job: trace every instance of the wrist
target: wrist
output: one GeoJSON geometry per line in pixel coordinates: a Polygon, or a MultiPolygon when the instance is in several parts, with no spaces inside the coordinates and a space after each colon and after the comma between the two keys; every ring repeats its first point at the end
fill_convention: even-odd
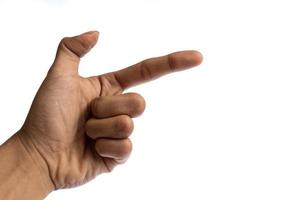
{"type": "Polygon", "coordinates": [[[42,199],[47,196],[50,192],[54,190],[53,185],[51,181],[46,163],[41,159],[39,159],[38,152],[34,152],[34,148],[30,148],[22,138],[18,132],[2,145],[0,147],[0,164],[1,168],[0,173],[0,178],[1,182],[0,187],[0,199],[42,199]]]}

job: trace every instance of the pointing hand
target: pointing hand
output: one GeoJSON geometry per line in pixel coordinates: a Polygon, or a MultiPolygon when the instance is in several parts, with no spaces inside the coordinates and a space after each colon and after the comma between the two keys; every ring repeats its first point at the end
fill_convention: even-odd
{"type": "Polygon", "coordinates": [[[133,123],[132,118],[142,114],[145,108],[145,100],[137,93],[122,93],[129,87],[152,80],[169,73],[187,69],[200,64],[202,60],[201,54],[196,51],[185,51],[173,53],[166,56],[148,59],[127,68],[97,76],[85,78],[78,75],[79,60],[96,44],[98,37],[98,32],[89,32],[78,36],[63,39],[59,45],[55,60],[39,90],[34,100],[27,118],[22,128],[13,138],[17,138],[33,159],[36,166],[46,177],[44,181],[53,186],[50,190],[78,186],[90,180],[100,173],[109,172],[117,165],[125,162],[131,152],[132,144],[128,138],[133,130],[133,123]]]}

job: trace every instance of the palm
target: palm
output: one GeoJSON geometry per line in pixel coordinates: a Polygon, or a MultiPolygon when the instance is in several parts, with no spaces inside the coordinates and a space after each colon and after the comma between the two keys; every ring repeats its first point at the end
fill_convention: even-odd
{"type": "Polygon", "coordinates": [[[79,57],[83,56],[96,42],[98,35],[89,33],[84,35],[66,39],[62,42],[54,63],[36,96],[22,130],[37,149],[42,158],[47,164],[50,176],[56,188],[72,187],[82,184],[96,176],[97,174],[110,171],[118,162],[113,159],[101,156],[94,151],[94,140],[87,136],[85,130],[86,121],[92,117],[90,105],[92,101],[100,96],[120,95],[124,89],[133,85],[156,78],[173,70],[181,70],[199,64],[201,57],[194,52],[178,53],[171,56],[151,59],[122,70],[116,72],[88,78],[83,78],[78,75],[77,69],[79,62],[79,57]]]}

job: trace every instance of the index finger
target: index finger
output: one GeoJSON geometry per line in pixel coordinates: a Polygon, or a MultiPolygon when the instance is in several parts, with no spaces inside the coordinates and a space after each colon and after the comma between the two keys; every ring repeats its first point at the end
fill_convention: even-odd
{"type": "Polygon", "coordinates": [[[165,56],[147,59],[141,62],[129,67],[120,70],[113,73],[116,79],[123,90],[132,86],[146,82],[160,77],[164,75],[169,73],[188,69],[195,66],[199,65],[202,61],[202,57],[201,53],[197,51],[192,50],[190,51],[186,51],[176,52],[165,56]]]}

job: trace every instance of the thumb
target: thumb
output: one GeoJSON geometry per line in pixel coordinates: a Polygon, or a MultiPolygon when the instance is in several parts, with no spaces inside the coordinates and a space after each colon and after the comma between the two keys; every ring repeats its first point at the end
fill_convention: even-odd
{"type": "Polygon", "coordinates": [[[71,37],[66,37],[62,39],[58,47],[55,59],[53,64],[49,72],[49,73],[53,73],[57,75],[73,75],[78,74],[78,68],[80,60],[81,56],[82,57],[92,49],[96,43],[98,39],[99,33],[96,31],[90,31],[77,36],[71,37]]]}

